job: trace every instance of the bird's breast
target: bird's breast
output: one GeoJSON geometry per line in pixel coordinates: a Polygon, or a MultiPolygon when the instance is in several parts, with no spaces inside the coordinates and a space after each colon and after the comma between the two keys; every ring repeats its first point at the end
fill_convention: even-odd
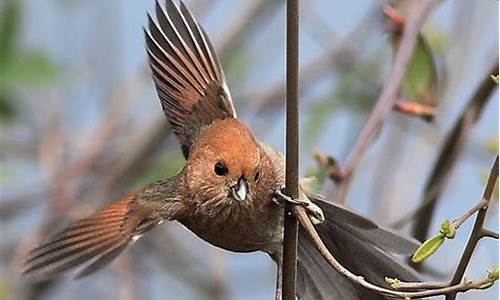
{"type": "Polygon", "coordinates": [[[271,201],[254,205],[250,203],[236,202],[232,199],[226,199],[225,205],[216,209],[212,206],[205,208],[202,206],[197,208],[194,213],[180,220],[179,221],[198,236],[208,242],[214,245],[230,251],[239,252],[248,252],[260,250],[272,254],[280,250],[282,239],[282,231],[283,209],[271,201]]]}

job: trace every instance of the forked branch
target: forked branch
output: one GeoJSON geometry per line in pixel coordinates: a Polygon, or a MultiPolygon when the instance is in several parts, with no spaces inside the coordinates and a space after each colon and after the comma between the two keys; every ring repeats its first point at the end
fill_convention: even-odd
{"type": "MultiPolygon", "coordinates": [[[[447,300],[455,298],[457,293],[464,292],[476,289],[485,289],[491,287],[498,278],[498,268],[491,269],[483,279],[477,280],[468,280],[461,282],[466,268],[469,263],[475,247],[480,238],[487,235],[495,235],[493,232],[486,234],[483,227],[484,219],[489,205],[483,205],[478,211],[474,227],[457,269],[452,279],[449,283],[429,282],[401,282],[396,279],[390,279],[390,284],[393,289],[390,289],[373,284],[367,281],[361,276],[354,274],[339,263],[324,244],[308,217],[306,212],[302,206],[294,206],[293,211],[307,235],[327,262],[340,274],[349,280],[363,287],[383,295],[399,298],[408,299],[416,299],[434,296],[445,295],[447,300]]],[[[487,184],[482,198],[489,202],[492,196],[495,184],[498,178],[498,155],[490,172],[487,184]]]]}

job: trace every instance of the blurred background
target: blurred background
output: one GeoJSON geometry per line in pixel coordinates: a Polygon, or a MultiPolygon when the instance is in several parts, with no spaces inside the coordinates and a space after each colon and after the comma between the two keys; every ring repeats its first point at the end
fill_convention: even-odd
{"type": "MultiPolygon", "coordinates": [[[[146,23],[146,12],[153,12],[154,1],[2,0],[0,4],[0,190],[0,299],[272,299],[275,271],[272,261],[263,253],[233,254],[210,246],[176,223],[165,224],[133,245],[108,268],[82,280],[66,279],[30,285],[19,277],[19,264],[23,254],[38,241],[106,202],[157,179],[175,175],[184,164],[177,142],[169,130],[147,70],[142,28],[146,23]]],[[[477,106],[472,95],[498,62],[498,0],[449,0],[439,2],[427,20],[401,88],[401,103],[410,100],[431,112],[424,118],[393,111],[358,168],[347,197],[346,205],[386,226],[393,226],[410,234],[422,216],[430,220],[427,237],[436,233],[443,219],[457,217],[481,197],[487,173],[498,150],[498,91],[495,86],[484,97],[484,105],[477,106]],[[443,168],[450,175],[443,183],[436,207],[424,216],[411,214],[422,202],[428,180],[446,141],[464,110],[475,108],[477,115],[464,130],[463,140],[456,148],[458,156],[443,168]]],[[[386,17],[382,9],[386,2],[369,0],[347,1],[301,1],[301,174],[319,176],[324,195],[334,195],[335,185],[319,161],[329,155],[343,163],[380,92],[391,65],[398,40],[397,24],[386,17]]],[[[284,151],[285,1],[267,0],[224,1],[194,0],[186,3],[207,31],[219,53],[239,116],[259,138],[280,150],[284,151]]],[[[453,273],[473,223],[470,219],[460,230],[453,241],[449,241],[423,265],[422,270],[429,279],[444,281],[453,273]]],[[[468,278],[482,278],[489,267],[498,264],[498,242],[491,239],[481,240],[466,274],[468,278]]],[[[459,295],[459,299],[498,299],[497,285],[487,290],[459,295]]],[[[497,192],[486,226],[498,233],[498,196],[497,192]]]]}

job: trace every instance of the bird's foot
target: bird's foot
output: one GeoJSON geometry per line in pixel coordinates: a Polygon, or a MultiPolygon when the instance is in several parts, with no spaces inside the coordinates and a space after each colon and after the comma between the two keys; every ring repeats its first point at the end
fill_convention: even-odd
{"type": "Polygon", "coordinates": [[[277,205],[282,206],[286,203],[291,203],[296,205],[300,205],[304,207],[311,221],[315,224],[319,224],[324,222],[325,218],[323,212],[320,207],[315,204],[308,198],[303,194],[305,193],[301,193],[299,199],[295,199],[285,194],[280,190],[276,190],[272,199],[277,205]]]}
{"type": "Polygon", "coordinates": [[[280,206],[284,206],[285,203],[289,203],[306,207],[311,203],[310,201],[306,201],[299,199],[295,199],[283,193],[282,190],[278,190],[276,191],[275,191],[272,199],[274,203],[275,203],[280,206]]]}

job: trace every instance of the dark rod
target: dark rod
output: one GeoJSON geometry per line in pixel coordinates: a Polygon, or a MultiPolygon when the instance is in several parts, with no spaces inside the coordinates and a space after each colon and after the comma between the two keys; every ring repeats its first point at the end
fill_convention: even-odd
{"type": "MultiPolygon", "coordinates": [[[[285,189],[286,194],[295,199],[298,199],[298,168],[299,164],[298,157],[299,144],[298,127],[299,123],[298,108],[298,88],[299,76],[298,71],[299,61],[298,57],[299,37],[299,0],[287,0],[286,45],[286,166],[285,189]]],[[[291,204],[287,203],[285,206],[284,231],[282,276],[282,299],[289,300],[294,300],[296,293],[297,242],[298,232],[298,224],[296,219],[291,212],[291,204]]]]}

